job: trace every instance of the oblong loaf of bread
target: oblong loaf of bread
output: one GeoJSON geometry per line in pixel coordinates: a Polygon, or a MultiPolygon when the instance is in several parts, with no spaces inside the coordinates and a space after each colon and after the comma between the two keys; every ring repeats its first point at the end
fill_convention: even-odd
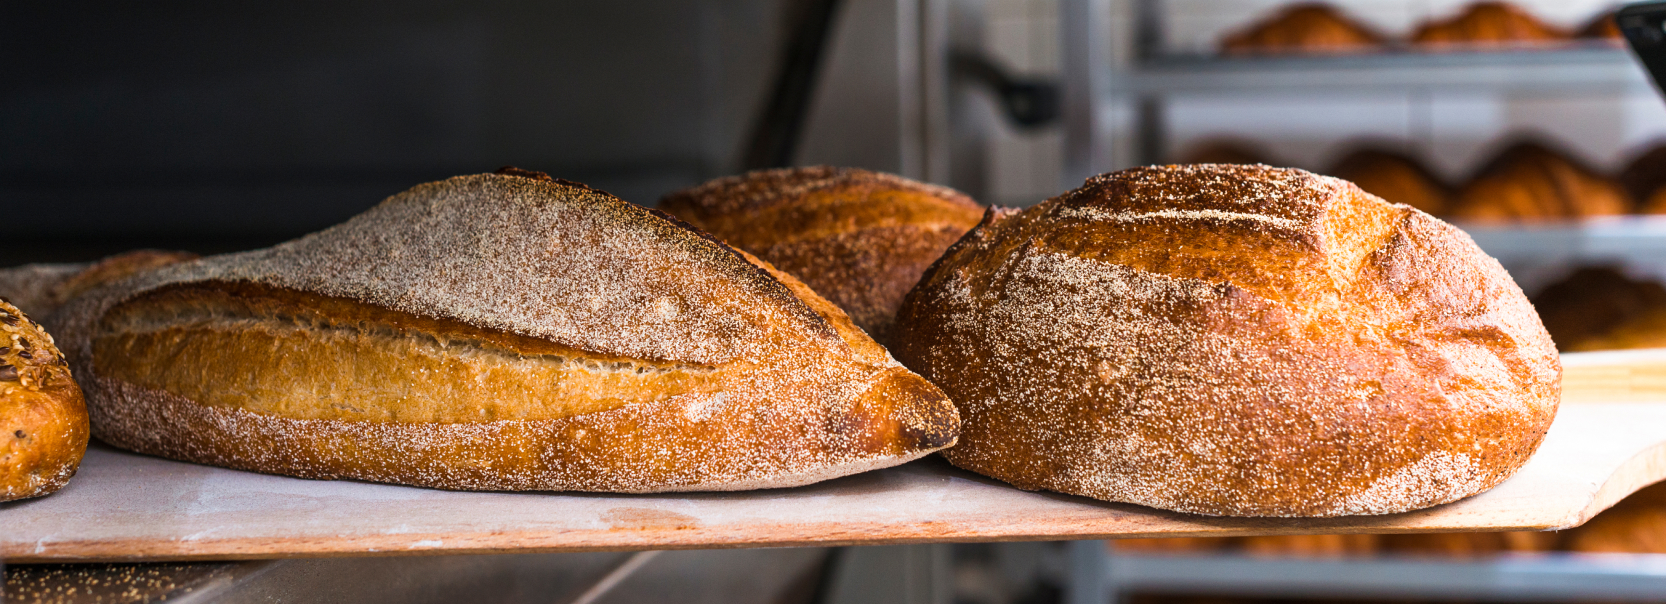
{"type": "Polygon", "coordinates": [[[1239,516],[1330,516],[1395,513],[1449,502],[1491,488],[1516,472],[1536,449],[1558,407],[1560,367],[1556,351],[1528,300],[1504,270],[1461,231],[1408,206],[1387,203],[1340,179],[1265,166],[1198,165],[1139,168],[1094,177],[1080,188],[1020,212],[993,212],[928,272],[901,308],[894,354],[944,389],[962,410],[961,443],[945,454],[953,464],[1031,489],[1045,489],[1187,512],[1239,516]]]}
{"type": "Polygon", "coordinates": [[[955,409],[937,388],[900,366],[835,308],[790,277],[675,220],[589,188],[534,173],[462,176],[415,187],[340,225],[272,248],[172,265],[82,296],[62,310],[67,346],[87,389],[94,435],[118,447],[177,459],[313,478],[351,478],[454,489],[614,491],[729,490],[797,485],[903,462],[953,444],[959,428],[955,409]]]}
{"type": "Polygon", "coordinates": [[[95,262],[73,263],[33,264],[0,269],[0,295],[5,297],[37,321],[50,325],[51,318],[60,307],[72,298],[103,285],[158,267],[194,259],[199,256],[188,252],[147,249],[139,249],[107,257],[95,262]]]}
{"type": "Polygon", "coordinates": [[[719,179],[667,195],[659,208],[701,228],[795,276],[848,313],[854,322],[877,340],[885,344],[901,301],[923,273],[946,249],[979,222],[983,208],[963,194],[947,188],[862,169],[827,167],[769,169],[719,179]]]}

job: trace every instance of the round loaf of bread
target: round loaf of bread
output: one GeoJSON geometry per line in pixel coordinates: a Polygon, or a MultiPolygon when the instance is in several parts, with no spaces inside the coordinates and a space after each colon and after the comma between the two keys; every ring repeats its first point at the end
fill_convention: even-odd
{"type": "MultiPolygon", "coordinates": [[[[1630,159],[1615,178],[1633,199],[1641,201],[1644,208],[1649,207],[1656,195],[1666,184],[1666,143],[1653,145],[1630,159]]],[[[1657,213],[1666,210],[1666,203],[1656,207],[1656,212],[1651,212],[1646,209],[1640,209],[1642,213],[1657,213]]]]}
{"type": "Polygon", "coordinates": [[[1329,170],[1328,174],[1354,183],[1364,190],[1389,202],[1407,205],[1433,215],[1445,213],[1450,191],[1433,172],[1414,158],[1402,153],[1378,149],[1367,148],[1350,153],[1329,170]]]}
{"type": "Polygon", "coordinates": [[[71,376],[67,363],[50,336],[15,306],[0,297],[0,501],[42,496],[58,490],[76,473],[87,446],[89,436],[88,417],[81,390],[71,376]]]}
{"type": "Polygon", "coordinates": [[[1616,181],[1572,159],[1566,154],[1537,143],[1524,142],[1507,147],[1486,164],[1458,194],[1451,215],[1455,219],[1482,222],[1501,222],[1583,218],[1626,214],[1632,210],[1633,202],[1623,187],[1616,181]]]}
{"type": "Polygon", "coordinates": [[[1304,3],[1286,7],[1277,14],[1244,30],[1229,35],[1222,40],[1222,49],[1229,54],[1328,53],[1362,52],[1380,49],[1384,42],[1382,35],[1342,14],[1336,7],[1324,4],[1304,3]]]}
{"type": "Polygon", "coordinates": [[[1590,39],[1608,40],[1619,45],[1624,44],[1624,36],[1617,22],[1617,16],[1615,12],[1605,12],[1595,17],[1583,27],[1579,31],[1578,37],[1590,39]]]}
{"type": "Polygon", "coordinates": [[[110,445],[170,458],[310,478],[350,478],[455,489],[641,492],[744,489],[794,486],[908,461],[955,443],[957,414],[940,390],[897,363],[838,310],[795,279],[674,219],[585,186],[508,168],[503,173],[464,176],[414,187],[335,227],[270,248],[169,265],[79,295],[60,311],[65,347],[83,381],[95,435],[110,445]]]}
{"type": "Polygon", "coordinates": [[[898,307],[926,268],[978,221],[983,209],[963,193],[893,175],[852,168],[813,167],[765,170],[719,179],[666,196],[658,207],[795,276],[849,314],[853,321],[878,341],[885,344],[898,307]]]}
{"type": "Polygon", "coordinates": [[[1533,45],[1568,40],[1572,35],[1540,20],[1527,11],[1507,2],[1485,1],[1469,5],[1462,13],[1445,20],[1437,20],[1423,24],[1412,36],[1413,43],[1438,49],[1453,48],[1533,45]]]}
{"type": "Polygon", "coordinates": [[[962,411],[961,443],[944,454],[955,465],[1030,489],[1044,489],[1192,513],[1240,516],[1316,517],[1395,513],[1448,502],[1486,490],[1512,475],[1533,453],[1557,411],[1560,367],[1555,348],[1529,302],[1505,271],[1458,229],[1407,206],[1387,203],[1340,179],[1266,166],[1194,165],[1138,168],[1093,177],[1083,187],[1022,211],[994,210],[925,274],[900,311],[893,355],[943,388],[962,411]]]}

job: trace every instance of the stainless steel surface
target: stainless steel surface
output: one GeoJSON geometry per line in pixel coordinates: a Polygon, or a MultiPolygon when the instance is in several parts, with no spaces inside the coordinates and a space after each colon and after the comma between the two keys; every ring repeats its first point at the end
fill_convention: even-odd
{"type": "Polygon", "coordinates": [[[1653,263],[1666,256],[1666,216],[1628,216],[1597,219],[1576,223],[1490,227],[1478,225],[1465,225],[1465,229],[1484,251],[1504,262],[1565,263],[1620,262],[1653,263]]]}
{"type": "Polygon", "coordinates": [[[1063,114],[1065,130],[1064,167],[1060,185],[1065,189],[1076,187],[1087,177],[1109,169],[1112,164],[1110,143],[1114,126],[1106,92],[1113,80],[1110,43],[1112,22],[1111,11],[1112,0],[1060,0],[1060,7],[1063,74],[1063,114]]]}
{"type": "Polygon", "coordinates": [[[834,566],[826,600],[827,604],[949,604],[952,598],[949,578],[950,546],[944,544],[845,548],[834,566]]]}
{"type": "MultiPolygon", "coordinates": [[[[1478,560],[1387,558],[1339,559],[1255,558],[1240,556],[1139,556],[1111,554],[1103,557],[1104,589],[1114,595],[1132,593],[1229,594],[1240,597],[1316,597],[1427,598],[1514,601],[1601,600],[1612,601],[1659,601],[1666,592],[1666,556],[1615,554],[1557,554],[1506,556],[1478,560]]],[[[1101,543],[1083,544],[1104,550],[1101,543]]]]}
{"type": "Polygon", "coordinates": [[[268,602],[450,603],[463,602],[590,604],[665,603],[694,604],[773,604],[808,600],[827,549],[803,549],[491,555],[383,558],[332,558],[193,564],[12,565],[6,577],[6,604],[165,602],[172,604],[225,604],[268,602]]]}
{"type": "Polygon", "coordinates": [[[1650,90],[1648,76],[1627,50],[1605,46],[1601,47],[1512,52],[1394,52],[1358,55],[1275,58],[1161,57],[1139,63],[1136,68],[1101,81],[1102,94],[1167,94],[1271,91],[1275,92],[1376,93],[1411,89],[1478,90],[1493,92],[1603,94],[1627,93],[1650,90]]]}

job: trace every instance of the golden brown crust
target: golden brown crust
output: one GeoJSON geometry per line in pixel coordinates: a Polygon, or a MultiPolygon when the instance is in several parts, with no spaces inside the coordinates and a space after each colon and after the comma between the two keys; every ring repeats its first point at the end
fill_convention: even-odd
{"type": "Polygon", "coordinates": [[[1420,162],[1405,154],[1377,149],[1361,149],[1346,156],[1327,172],[1331,175],[1354,183],[1364,190],[1389,202],[1407,205],[1432,215],[1444,215],[1451,192],[1445,184],[1420,162]]]}
{"type": "Polygon", "coordinates": [[[1525,10],[1505,2],[1478,2],[1468,6],[1463,13],[1446,20],[1426,22],[1412,35],[1412,41],[1416,44],[1437,48],[1476,46],[1503,46],[1552,42],[1566,40],[1571,37],[1568,33],[1541,21],[1525,10]]]}
{"type": "Polygon", "coordinates": [[[848,313],[855,323],[881,342],[885,342],[898,305],[923,272],[945,249],[976,223],[983,210],[975,202],[956,191],[895,176],[851,168],[811,167],[759,171],[717,180],[669,195],[660,202],[660,208],[691,223],[793,275],[848,313]]]}
{"type": "Polygon", "coordinates": [[[1565,154],[1535,143],[1520,143],[1507,148],[1494,158],[1458,195],[1453,205],[1452,218],[1480,222],[1507,222],[1558,219],[1574,219],[1625,214],[1631,211],[1632,201],[1618,183],[1572,160],[1565,154]]]}
{"type": "Polygon", "coordinates": [[[564,181],[508,174],[466,176],[416,187],[337,227],[272,248],[173,265],[79,298],[64,309],[66,342],[88,387],[94,433],[111,444],[156,455],[259,471],[320,478],[352,478],[458,489],[649,491],[738,489],[796,485],[912,459],[952,444],[958,429],[953,406],[936,388],[900,366],[835,308],[771,266],[654,212],[564,181]]]}
{"type": "Polygon", "coordinates": [[[1246,516],[1328,516],[1395,513],[1459,499],[1490,488],[1514,473],[1535,450],[1556,411],[1560,373],[1556,351],[1524,295],[1500,266],[1457,229],[1410,208],[1385,203],[1338,179],[1264,166],[1199,165],[1140,168],[1093,177],[1083,187],[1021,212],[994,212],[946,254],[910,294],[898,318],[896,357],[943,388],[962,410],[961,444],[944,454],[954,464],[1031,489],[1046,489],[1193,513],[1246,516]]]}
{"type": "Polygon", "coordinates": [[[76,473],[88,443],[88,418],[81,390],[72,378],[67,364],[50,336],[16,307],[0,300],[0,501],[42,496],[60,489],[76,473]]]}
{"type": "Polygon", "coordinates": [[[1365,52],[1379,49],[1385,43],[1382,35],[1344,15],[1335,7],[1325,4],[1314,3],[1288,6],[1275,15],[1244,30],[1229,35],[1221,42],[1224,52],[1231,54],[1306,53],[1332,53],[1365,52]]]}

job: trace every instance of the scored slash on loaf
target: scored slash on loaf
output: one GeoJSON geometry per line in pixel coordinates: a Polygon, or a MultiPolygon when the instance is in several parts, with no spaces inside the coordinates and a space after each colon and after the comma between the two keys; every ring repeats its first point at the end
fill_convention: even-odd
{"type": "Polygon", "coordinates": [[[964,428],[959,445],[944,454],[953,464],[1030,489],[1045,489],[1192,513],[1241,516],[1329,516],[1396,513],[1457,500],[1493,487],[1517,471],[1538,446],[1559,405],[1560,364],[1554,347],[1529,302],[1505,271],[1460,230],[1407,206],[1387,203],[1340,179],[1266,166],[1193,165],[1140,168],[1092,177],[1080,188],[1023,211],[994,210],[927,272],[899,312],[893,353],[943,389],[960,408],[964,428]]]}
{"type": "Polygon", "coordinates": [[[170,458],[313,478],[351,478],[455,489],[616,491],[724,490],[792,486],[904,462],[954,444],[959,429],[956,411],[939,389],[899,365],[837,309],[791,277],[676,220],[589,188],[531,172],[508,170],[416,186],[343,224],[276,247],[176,264],[88,293],[59,311],[66,343],[88,393],[94,435],[115,446],[170,458]]]}

